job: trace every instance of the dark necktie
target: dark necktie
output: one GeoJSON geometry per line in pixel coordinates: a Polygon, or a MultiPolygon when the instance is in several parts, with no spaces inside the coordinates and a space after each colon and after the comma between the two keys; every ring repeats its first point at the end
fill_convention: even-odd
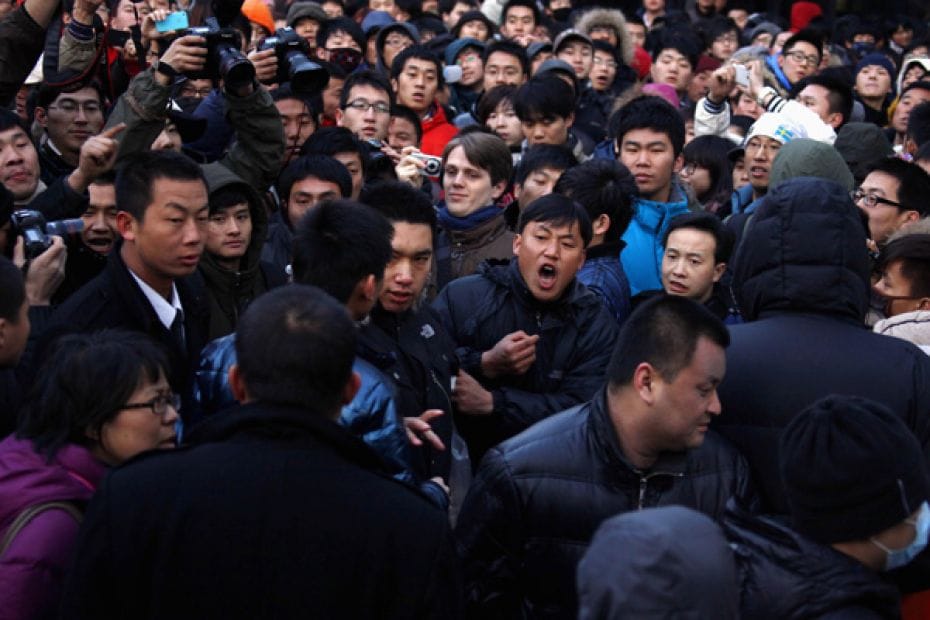
{"type": "Polygon", "coordinates": [[[184,328],[184,317],[183,310],[179,308],[176,313],[176,315],[170,327],[170,330],[175,343],[179,347],[182,352],[186,352],[186,340],[184,328]]]}

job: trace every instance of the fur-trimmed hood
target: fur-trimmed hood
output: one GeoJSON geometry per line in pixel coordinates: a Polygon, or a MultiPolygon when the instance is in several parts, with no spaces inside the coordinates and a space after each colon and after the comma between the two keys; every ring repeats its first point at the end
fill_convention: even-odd
{"type": "Polygon", "coordinates": [[[614,29],[618,34],[618,45],[623,63],[629,66],[633,58],[633,45],[626,28],[626,19],[620,10],[612,9],[596,8],[582,14],[575,24],[576,29],[588,35],[593,28],[602,25],[614,29]]]}

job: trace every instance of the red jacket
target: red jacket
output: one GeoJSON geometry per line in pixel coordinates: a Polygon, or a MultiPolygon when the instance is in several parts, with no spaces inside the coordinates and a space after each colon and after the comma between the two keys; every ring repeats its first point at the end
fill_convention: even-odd
{"type": "Polygon", "coordinates": [[[436,102],[433,103],[433,115],[428,119],[421,120],[421,124],[423,132],[423,137],[421,143],[421,151],[427,155],[441,156],[446,144],[459,132],[455,126],[448,122],[443,107],[436,102]]]}

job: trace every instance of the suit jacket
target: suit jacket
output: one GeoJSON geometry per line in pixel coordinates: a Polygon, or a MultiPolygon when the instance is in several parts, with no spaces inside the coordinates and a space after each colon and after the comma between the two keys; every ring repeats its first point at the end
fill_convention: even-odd
{"type": "Polygon", "coordinates": [[[169,380],[172,386],[182,397],[182,417],[187,425],[194,421],[185,416],[185,411],[190,411],[192,376],[201,350],[206,343],[209,315],[205,292],[190,277],[175,282],[185,317],[185,333],[186,347],[183,351],[176,343],[169,329],[161,323],[154,309],[130,273],[121,256],[121,245],[117,245],[107,258],[107,264],[99,275],[82,287],[55,310],[48,329],[40,340],[39,355],[40,361],[54,340],[66,333],[86,333],[108,328],[121,328],[146,334],[165,348],[171,365],[169,380]]]}

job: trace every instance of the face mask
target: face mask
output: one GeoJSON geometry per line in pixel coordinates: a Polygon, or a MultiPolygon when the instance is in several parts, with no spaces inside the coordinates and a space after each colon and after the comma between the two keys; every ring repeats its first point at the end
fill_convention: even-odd
{"type": "Polygon", "coordinates": [[[572,10],[571,6],[566,8],[561,8],[552,10],[552,16],[555,21],[564,23],[568,23],[569,19],[572,10]]]}
{"type": "Polygon", "coordinates": [[[926,500],[922,505],[916,520],[904,520],[915,527],[916,535],[913,541],[906,548],[893,550],[871,537],[870,542],[888,554],[884,570],[889,571],[907,565],[926,548],[928,541],[928,531],[930,531],[930,509],[926,500]]]}
{"type": "Polygon", "coordinates": [[[870,53],[874,51],[875,47],[873,43],[862,42],[858,42],[853,44],[853,50],[858,57],[861,58],[870,53]]]}

